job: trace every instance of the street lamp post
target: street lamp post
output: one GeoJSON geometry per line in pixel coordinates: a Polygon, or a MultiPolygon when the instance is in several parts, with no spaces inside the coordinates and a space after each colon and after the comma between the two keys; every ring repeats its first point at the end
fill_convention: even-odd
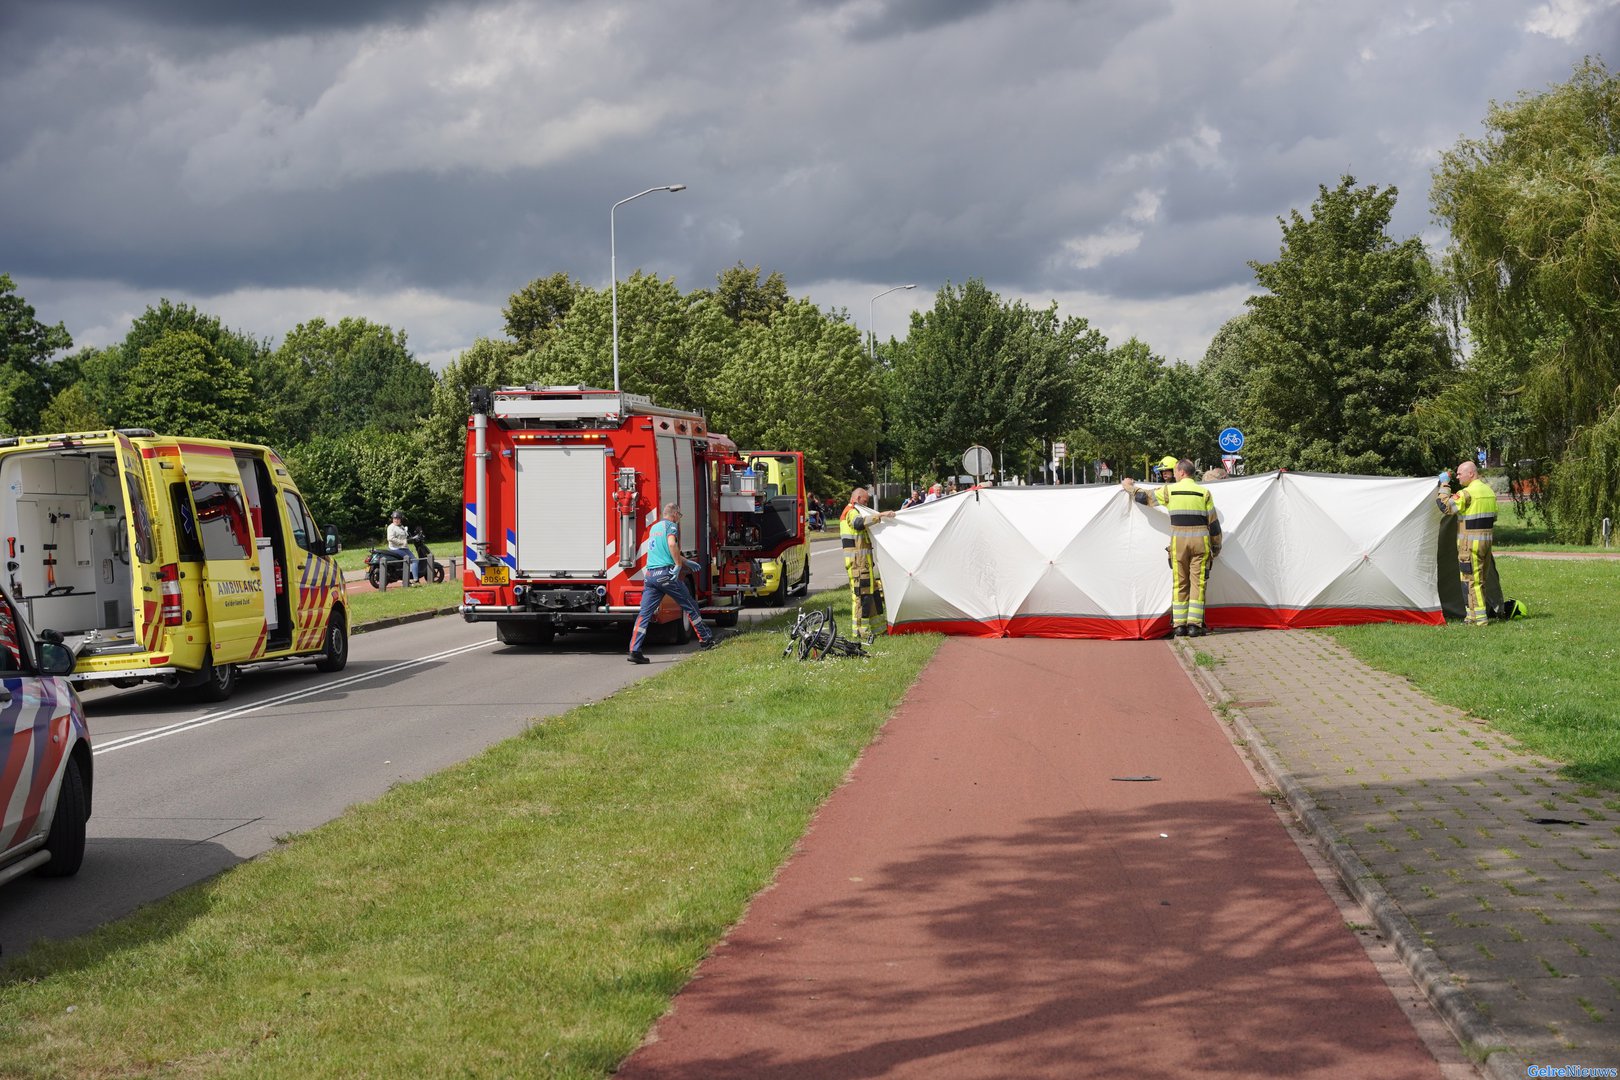
{"type": "Polygon", "coordinates": [[[612,344],[614,393],[620,393],[620,380],[618,331],[616,253],[616,235],[614,215],[618,207],[650,193],[660,191],[676,192],[685,190],[686,184],[676,184],[650,188],[614,203],[610,210],[610,271],[612,278],[612,344]]]}
{"type": "MultiPolygon", "coordinates": [[[[869,316],[868,323],[869,345],[869,359],[875,368],[875,341],[874,308],[875,300],[893,292],[914,289],[918,286],[914,283],[893,287],[873,296],[869,301],[869,316]]],[[[874,455],[873,484],[873,509],[880,509],[879,482],[877,468],[876,451],[874,455]]]]}
{"type": "Polygon", "coordinates": [[[875,334],[873,308],[875,300],[896,291],[916,289],[917,285],[913,283],[891,288],[872,297],[869,301],[869,310],[868,331],[870,342],[869,357],[875,365],[875,334]]]}

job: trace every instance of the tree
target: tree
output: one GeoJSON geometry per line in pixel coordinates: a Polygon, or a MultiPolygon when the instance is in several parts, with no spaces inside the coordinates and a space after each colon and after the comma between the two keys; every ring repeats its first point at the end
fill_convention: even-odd
{"type": "Polygon", "coordinates": [[[1257,329],[1251,314],[1245,313],[1227,320],[1212,339],[1197,370],[1203,385],[1203,395],[1216,422],[1221,426],[1246,427],[1250,410],[1248,402],[1250,372],[1255,362],[1254,335],[1257,329]]]}
{"type": "Polygon", "coordinates": [[[252,427],[252,389],[249,375],[215,350],[214,343],[192,330],[169,330],[150,340],[124,372],[123,385],[129,398],[123,407],[120,426],[146,426],[162,433],[176,433],[199,438],[238,439],[252,427]]]}
{"type": "Polygon", "coordinates": [[[0,273],[0,425],[8,432],[29,433],[37,430],[42,412],[60,386],[53,387],[49,362],[55,353],[71,348],[72,341],[62,322],[50,327],[36,320],[34,308],[16,293],[15,283],[9,274],[0,273]]]}
{"type": "Polygon", "coordinates": [[[68,432],[96,430],[107,427],[106,419],[95,409],[82,383],[75,382],[56,394],[41,415],[39,429],[43,432],[68,432]]]}
{"type": "Polygon", "coordinates": [[[1115,463],[1121,476],[1145,456],[1157,458],[1170,451],[1158,434],[1154,386],[1162,374],[1163,363],[1147,344],[1134,337],[1116,347],[1086,354],[1077,374],[1080,398],[1078,412],[1092,438],[1093,451],[1101,458],[1115,463]]]}
{"type": "Polygon", "coordinates": [[[471,388],[479,386],[493,388],[514,383],[512,371],[518,352],[518,345],[480,337],[439,373],[432,394],[430,411],[418,430],[418,456],[423,463],[423,481],[432,504],[429,511],[434,521],[456,520],[463,493],[464,460],[471,388]]]}
{"type": "Polygon", "coordinates": [[[1484,138],[1463,140],[1442,156],[1431,193],[1435,214],[1453,233],[1447,264],[1466,305],[1466,326],[1487,369],[1478,383],[1484,394],[1522,392],[1523,426],[1519,434],[1526,454],[1555,461],[1551,479],[1554,525],[1563,540],[1588,540],[1600,519],[1617,507],[1613,462],[1620,454],[1620,397],[1620,175],[1620,78],[1590,57],[1576,66],[1569,82],[1489,108],[1484,138]]]}
{"type": "Polygon", "coordinates": [[[1354,177],[1344,176],[1335,189],[1320,188],[1309,219],[1294,211],[1281,224],[1284,242],[1276,262],[1250,264],[1266,293],[1250,298],[1253,364],[1249,397],[1253,420],[1249,457],[1258,466],[1359,473],[1423,473],[1431,471],[1413,415],[1414,404],[1441,391],[1452,371],[1450,349],[1438,319],[1439,281],[1418,238],[1396,243],[1386,233],[1398,189],[1356,188],[1354,177]]]}
{"type": "Polygon", "coordinates": [[[1205,392],[1206,386],[1196,367],[1182,362],[1160,366],[1149,392],[1150,412],[1150,432],[1165,449],[1160,455],[1171,454],[1205,463],[1218,462],[1221,452],[1217,439],[1220,428],[1216,413],[1205,392]]]}
{"type": "Polygon", "coordinates": [[[1058,320],[1055,306],[1033,312],[1021,301],[1008,305],[975,278],[958,289],[948,284],[940,290],[932,310],[913,314],[908,340],[895,354],[891,421],[907,461],[921,468],[956,461],[967,446],[978,443],[997,448],[1013,449],[1030,440],[1054,436],[1072,426],[1076,400],[1075,365],[1089,330],[1084,320],[1058,320]]]}
{"type": "Polygon", "coordinates": [[[508,305],[503,311],[506,333],[524,352],[541,348],[564,321],[585,287],[563,272],[557,272],[547,277],[535,279],[509,298],[508,305]]]}
{"type": "Polygon", "coordinates": [[[343,344],[333,367],[329,392],[338,404],[328,414],[328,424],[334,419],[343,429],[367,429],[398,433],[413,430],[427,413],[435,380],[429,365],[414,358],[406,345],[406,333],[360,319],[344,318],[336,329],[343,344]]]}
{"type": "Polygon", "coordinates": [[[717,275],[717,286],[711,294],[729,320],[738,325],[745,323],[766,324],[789,303],[789,295],[784,276],[779,272],[772,272],[762,284],[760,280],[761,268],[757,265],[751,268],[744,266],[740,261],[737,265],[717,275]]]}
{"type": "Polygon", "coordinates": [[[363,428],[340,436],[319,436],[290,448],[283,457],[319,525],[336,529],[341,536],[350,541],[380,541],[391,510],[403,510],[412,526],[424,529],[430,537],[453,535],[461,520],[456,508],[460,496],[447,508],[429,484],[428,465],[420,455],[414,434],[363,428]]]}
{"type": "Polygon", "coordinates": [[[263,409],[263,422],[269,441],[285,444],[321,435],[336,436],[368,427],[383,431],[412,431],[429,410],[435,379],[430,369],[408,352],[405,333],[363,318],[344,317],[335,326],[318,317],[296,326],[273,353],[264,356],[254,365],[254,378],[263,409]]]}
{"type": "Polygon", "coordinates": [[[359,471],[348,439],[341,437],[317,436],[305,442],[290,446],[282,451],[283,460],[321,529],[334,528],[346,541],[378,533],[381,527],[375,516],[368,519],[366,501],[362,494],[359,471]]]}
{"type": "Polygon", "coordinates": [[[764,323],[746,323],[741,329],[734,353],[715,378],[713,424],[746,448],[801,450],[805,455],[807,489],[830,492],[846,482],[845,465],[855,455],[870,455],[875,445],[879,415],[877,381],[857,330],[846,322],[829,319],[808,299],[790,299],[764,323]]]}
{"type": "MultiPolygon", "coordinates": [[[[647,395],[660,404],[698,410],[707,409],[712,369],[694,362],[686,346],[695,299],[681,295],[672,280],[636,272],[619,287],[620,384],[623,390],[647,395]]],[[[583,384],[607,388],[613,385],[611,297],[606,291],[584,290],[544,346],[518,359],[512,373],[520,382],[552,385],[583,384]]]]}
{"type": "Polygon", "coordinates": [[[1098,427],[1107,419],[1101,414],[1107,405],[1096,392],[1095,383],[1106,362],[1109,346],[1106,336],[1092,327],[1086,319],[1077,317],[1067,321],[1062,332],[1069,345],[1068,367],[1073,402],[1068,426],[1061,434],[1068,447],[1068,457],[1081,464],[1106,457],[1098,427]]]}
{"type": "Polygon", "coordinates": [[[114,427],[151,426],[166,433],[202,436],[203,432],[152,424],[152,416],[171,416],[177,419],[193,414],[207,418],[206,423],[229,422],[228,432],[214,437],[238,439],[263,437],[265,430],[258,410],[236,404],[238,391],[267,350],[264,344],[223,326],[220,320],[189,305],[163,299],[134,320],[121,346],[79,357],[80,377],[88,407],[114,427]],[[151,392],[190,393],[189,381],[195,374],[192,364],[218,380],[217,387],[205,381],[194,388],[199,395],[195,410],[182,400],[156,402],[145,396],[151,392]],[[161,344],[161,355],[171,355],[188,365],[168,378],[152,367],[153,361],[143,357],[148,349],[161,344]],[[189,343],[183,349],[176,341],[164,342],[169,335],[178,335],[189,343]],[[142,372],[140,382],[130,381],[138,368],[142,372]],[[203,343],[199,347],[184,335],[203,343]]]}
{"type": "MultiPolygon", "coordinates": [[[[760,270],[739,265],[718,275],[716,288],[682,295],[672,280],[636,272],[619,285],[620,384],[624,391],[643,394],[661,405],[703,412],[713,428],[755,448],[801,449],[808,455],[807,477],[812,485],[843,483],[851,455],[871,453],[876,433],[877,388],[855,331],[844,318],[825,314],[809,301],[791,298],[780,273],[760,279],[760,270]]],[[[612,296],[606,291],[577,287],[565,312],[541,334],[510,344],[481,341],[440,377],[431,418],[423,428],[428,447],[424,457],[441,462],[439,487],[447,487],[452,455],[458,479],[468,387],[506,383],[612,386],[612,296]]],[[[559,289],[565,282],[556,276],[545,280],[559,289]]]]}

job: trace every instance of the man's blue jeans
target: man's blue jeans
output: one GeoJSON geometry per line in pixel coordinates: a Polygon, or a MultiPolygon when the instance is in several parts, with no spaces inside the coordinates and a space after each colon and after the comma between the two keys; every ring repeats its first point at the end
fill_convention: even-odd
{"type": "Polygon", "coordinates": [[[674,567],[660,567],[647,570],[640,607],[632,635],[630,649],[632,653],[640,653],[647,632],[665,595],[674,598],[701,641],[709,641],[714,634],[702,620],[697,604],[674,567]]]}

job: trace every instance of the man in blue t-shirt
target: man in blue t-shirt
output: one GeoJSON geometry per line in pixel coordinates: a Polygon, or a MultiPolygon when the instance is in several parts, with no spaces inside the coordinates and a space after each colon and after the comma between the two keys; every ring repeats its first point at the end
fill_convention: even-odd
{"type": "Polygon", "coordinates": [[[682,566],[696,573],[701,567],[697,562],[685,559],[680,549],[679,529],[682,513],[678,503],[667,503],[662,506],[661,517],[650,529],[645,579],[640,607],[632,634],[628,661],[643,665],[650,662],[641,650],[645,635],[665,595],[674,598],[698,637],[700,648],[710,649],[718,642],[715,634],[702,620],[696,602],[678,574],[682,566]]]}

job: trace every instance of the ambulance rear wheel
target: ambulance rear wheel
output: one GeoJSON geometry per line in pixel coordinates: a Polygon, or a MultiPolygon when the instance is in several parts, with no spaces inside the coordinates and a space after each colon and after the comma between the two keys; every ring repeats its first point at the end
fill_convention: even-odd
{"type": "Polygon", "coordinates": [[[348,656],[348,639],[345,616],[340,609],[335,609],[331,615],[325,637],[325,647],[321,657],[314,665],[318,671],[329,673],[341,671],[346,665],[348,656]]]}
{"type": "Polygon", "coordinates": [[[238,670],[234,664],[213,664],[211,661],[202,673],[202,679],[192,690],[193,697],[197,700],[207,702],[221,702],[227,700],[233,693],[237,682],[238,670]]]}

